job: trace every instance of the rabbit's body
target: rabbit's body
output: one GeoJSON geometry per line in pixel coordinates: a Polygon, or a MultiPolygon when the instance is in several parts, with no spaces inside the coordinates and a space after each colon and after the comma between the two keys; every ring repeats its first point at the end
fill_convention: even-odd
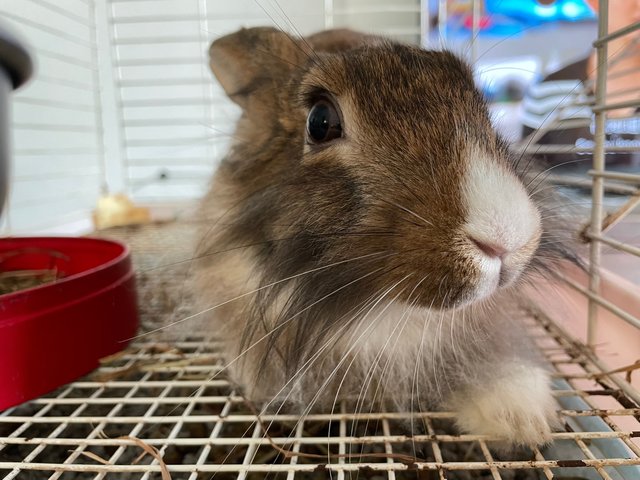
{"type": "Polygon", "coordinates": [[[558,212],[549,214],[537,181],[524,180],[517,170],[506,145],[493,130],[486,107],[467,66],[448,52],[429,52],[349,32],[328,32],[301,41],[273,29],[244,30],[214,42],[211,50],[212,68],[228,95],[244,109],[231,151],[220,167],[202,209],[208,220],[200,246],[199,295],[203,310],[209,309],[214,328],[223,341],[231,375],[251,399],[265,405],[331,406],[339,397],[359,397],[359,409],[371,408],[372,403],[391,397],[400,408],[455,408],[461,428],[478,433],[499,434],[512,444],[538,444],[548,440],[554,416],[549,380],[518,320],[518,286],[537,272],[545,274],[560,259],[571,258],[565,234],[552,223],[558,212]]]}

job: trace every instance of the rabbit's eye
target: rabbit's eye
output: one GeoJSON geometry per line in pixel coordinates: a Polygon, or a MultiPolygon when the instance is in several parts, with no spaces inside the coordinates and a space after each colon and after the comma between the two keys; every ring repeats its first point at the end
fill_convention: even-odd
{"type": "Polygon", "coordinates": [[[317,144],[326,142],[342,137],[342,127],[340,117],[336,109],[332,103],[325,99],[321,99],[314,104],[309,112],[307,119],[307,135],[309,143],[317,144]]]}

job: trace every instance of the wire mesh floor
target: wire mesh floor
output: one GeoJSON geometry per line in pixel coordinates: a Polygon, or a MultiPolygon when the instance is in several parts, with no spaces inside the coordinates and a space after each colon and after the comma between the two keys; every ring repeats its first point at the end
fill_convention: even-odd
{"type": "Polygon", "coordinates": [[[450,412],[401,413],[369,412],[353,414],[345,402],[334,413],[315,413],[301,418],[295,415],[272,414],[258,417],[244,399],[233,391],[225,378],[215,340],[185,338],[163,343],[142,338],[125,351],[107,359],[93,374],[46,396],[0,414],[0,478],[126,479],[331,478],[448,479],[485,478],[498,479],[569,478],[640,479],[640,448],[640,407],[604,372],[600,370],[591,354],[545,317],[533,315],[529,326],[539,345],[556,370],[559,389],[555,392],[566,430],[554,434],[554,447],[498,457],[490,451],[491,437],[455,433],[450,412]]]}

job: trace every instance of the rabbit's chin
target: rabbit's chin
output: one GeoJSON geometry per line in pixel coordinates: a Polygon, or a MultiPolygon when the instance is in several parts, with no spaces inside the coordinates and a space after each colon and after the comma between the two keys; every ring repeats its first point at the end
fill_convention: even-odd
{"type": "MultiPolygon", "coordinates": [[[[436,299],[426,295],[417,302],[422,308],[429,310],[454,312],[484,305],[488,302],[493,302],[504,296],[510,295],[520,282],[523,276],[521,269],[506,271],[500,264],[494,264],[483,268],[480,278],[465,288],[453,293],[445,293],[436,299]]],[[[408,298],[405,303],[411,303],[408,298]]],[[[417,292],[413,292],[414,298],[417,292]]]]}
{"type": "Polygon", "coordinates": [[[469,307],[478,304],[482,304],[486,301],[490,301],[502,295],[508,294],[513,288],[521,277],[522,273],[521,268],[513,269],[505,268],[505,265],[495,264],[488,268],[484,269],[478,285],[472,290],[470,295],[462,298],[454,308],[457,309],[469,307]]]}

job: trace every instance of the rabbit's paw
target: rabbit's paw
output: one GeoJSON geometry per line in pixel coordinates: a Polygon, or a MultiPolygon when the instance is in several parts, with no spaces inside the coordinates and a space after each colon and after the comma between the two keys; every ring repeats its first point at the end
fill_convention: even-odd
{"type": "Polygon", "coordinates": [[[521,446],[537,446],[550,442],[552,430],[560,425],[555,409],[555,402],[552,396],[548,374],[539,367],[526,365],[510,366],[502,376],[485,385],[473,387],[457,393],[453,396],[451,405],[457,413],[457,426],[465,432],[501,437],[499,447],[506,448],[521,446]]]}

